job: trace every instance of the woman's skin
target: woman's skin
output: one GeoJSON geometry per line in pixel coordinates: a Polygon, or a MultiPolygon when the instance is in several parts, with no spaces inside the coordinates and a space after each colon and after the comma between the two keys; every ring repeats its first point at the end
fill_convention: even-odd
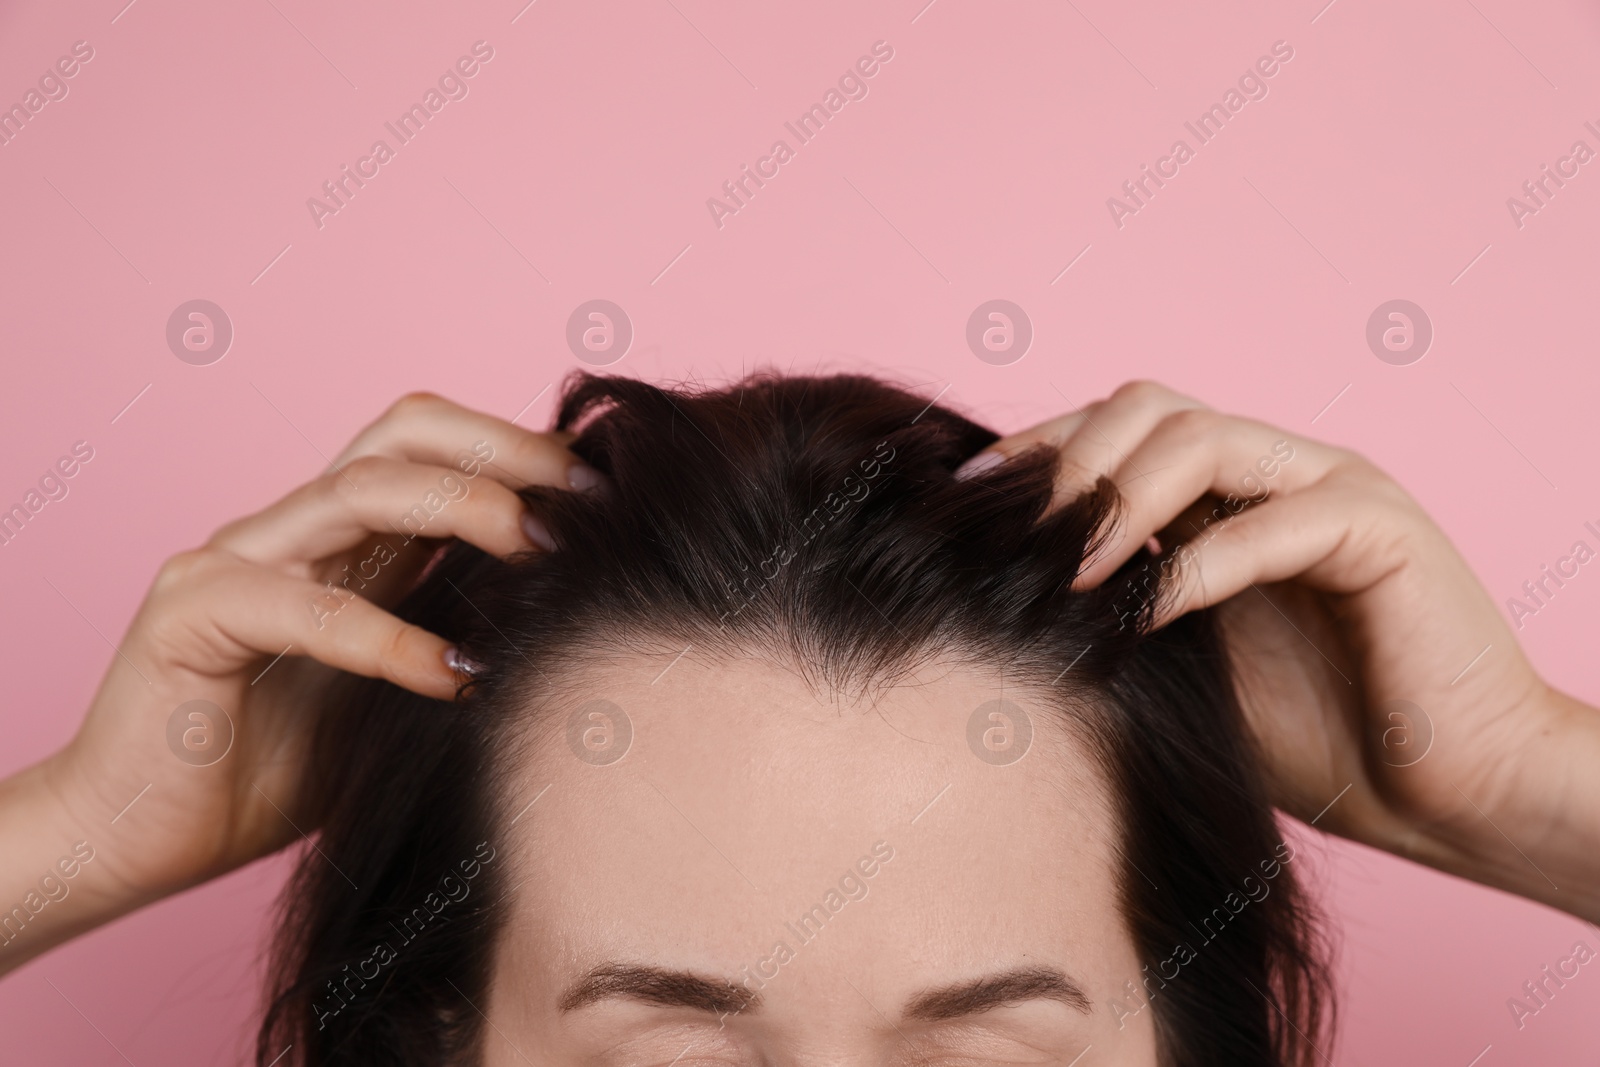
{"type": "Polygon", "coordinates": [[[1006,701],[1033,710],[1033,742],[1015,764],[985,763],[967,745],[973,711],[1000,696],[1003,679],[959,662],[937,663],[860,698],[815,692],[792,671],[748,656],[709,659],[679,645],[607,661],[566,681],[573,693],[542,709],[531,757],[501,804],[508,830],[498,845],[504,883],[516,887],[483,1010],[485,1067],[549,1064],[553,1067],[744,1067],[754,1063],[839,1067],[1071,1063],[1092,1045],[1094,1064],[1155,1065],[1154,1012],[1124,986],[1145,974],[1118,905],[1111,794],[1087,748],[1063,730],[1046,694],[1004,685],[1006,701]],[[603,765],[574,758],[564,725],[596,698],[624,711],[633,731],[625,757],[603,765]]]}
{"type": "MultiPolygon", "coordinates": [[[[502,1034],[489,1043],[490,1062],[672,1062],[670,1008],[614,996],[558,1010],[588,969],[619,960],[732,978],[765,955],[772,923],[788,921],[880,839],[896,850],[861,899],[836,915],[845,935],[797,953],[754,1003],[715,1028],[727,1063],[758,1050],[793,1061],[891,1062],[909,1046],[940,1048],[942,1058],[1065,1063],[1091,1040],[1129,1063],[1150,1062],[1149,1012],[1125,1018],[1110,1003],[1132,967],[1131,943],[1112,915],[1101,789],[1068,737],[1040,732],[1040,752],[1006,768],[972,759],[957,723],[1002,683],[959,664],[928,664],[938,685],[887,693],[869,714],[851,714],[751,661],[712,671],[689,655],[653,687],[646,667],[583,679],[583,686],[623,694],[638,731],[629,758],[601,768],[564,756],[559,735],[529,749],[527,784],[552,790],[507,832],[574,862],[526,867],[486,1011],[502,1034]],[[988,1025],[1017,1020],[1014,1035],[989,1035],[903,1014],[920,993],[1028,965],[1061,970],[1092,1002],[1087,1016],[1055,994],[982,1013],[988,1025]],[[785,745],[813,744],[818,729],[837,734],[802,782],[734,781],[710,768],[759,765],[785,745]],[[1009,813],[1012,846],[981,853],[994,875],[962,865],[963,847],[1009,813]],[[1076,886],[992,913],[996,883],[1076,886]],[[603,1058],[604,1033],[624,1031],[651,1044],[603,1058]],[[947,781],[951,791],[914,825],[908,820],[947,781]],[[690,715],[716,717],[722,731],[703,730],[690,715]],[[662,794],[682,809],[666,819],[662,794]]],[[[997,457],[1040,445],[1062,450],[1061,499],[1108,475],[1126,498],[1125,518],[1079,583],[1094,586],[1155,536],[1180,591],[1159,618],[1219,603],[1278,804],[1318,827],[1600,922],[1600,712],[1547,686],[1530,667],[1495,605],[1445,536],[1394,482],[1357,455],[1211,410],[1160,386],[1135,382],[1096,404],[995,444],[997,457]]],[[[459,682],[444,641],[386,613],[429,557],[421,537],[356,598],[329,601],[326,586],[448,475],[471,487],[428,520],[428,541],[457,536],[499,556],[549,544],[510,489],[529,483],[586,488],[598,481],[555,434],[537,434],[428,395],[406,396],[351,443],[333,471],[164,565],[71,744],[0,784],[0,908],[23,902],[80,840],[93,847],[64,900],[41,908],[0,950],[0,972],[103,922],[276,850],[315,829],[316,815],[297,802],[299,760],[311,728],[298,695],[344,669],[448,700],[459,682]],[[237,732],[226,758],[203,768],[176,759],[166,740],[173,709],[198,698],[226,708],[237,732]]]]}

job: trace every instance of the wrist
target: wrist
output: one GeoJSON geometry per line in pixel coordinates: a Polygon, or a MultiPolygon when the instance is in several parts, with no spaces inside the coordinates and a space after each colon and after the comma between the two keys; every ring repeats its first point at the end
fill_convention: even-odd
{"type": "Polygon", "coordinates": [[[74,793],[66,749],[0,782],[0,853],[7,858],[0,876],[0,973],[8,972],[52,947],[149,902],[154,895],[139,892],[118,876],[114,859],[116,826],[110,822],[115,810],[98,819],[89,814],[95,808],[92,799],[74,793]]]}
{"type": "Polygon", "coordinates": [[[1458,816],[1403,832],[1402,854],[1447,872],[1545,903],[1595,923],[1600,921],[1600,710],[1546,687],[1517,718],[1528,727],[1520,743],[1508,747],[1497,774],[1489,781],[1450,783],[1458,816]]]}

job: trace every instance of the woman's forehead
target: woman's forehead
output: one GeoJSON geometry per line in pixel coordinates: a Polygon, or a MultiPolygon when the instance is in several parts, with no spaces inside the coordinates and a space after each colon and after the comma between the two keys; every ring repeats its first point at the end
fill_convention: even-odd
{"type": "Polygon", "coordinates": [[[792,673],[758,663],[690,662],[686,656],[663,675],[661,663],[611,664],[565,700],[509,781],[504,831],[530,890],[581,892],[591,900],[612,899],[616,906],[677,912],[708,894],[761,895],[835,879],[881,841],[905,858],[902,895],[928,897],[1004,899],[1013,887],[1051,883],[1068,895],[1088,893],[1110,879],[1116,830],[1105,786],[1084,746],[1059,725],[1060,713],[1025,693],[964,669],[942,669],[854,700],[821,695],[792,673]],[[658,890],[651,900],[637,899],[640,881],[658,890]]]}
{"type": "Polygon", "coordinates": [[[608,662],[603,669],[585,669],[558,699],[534,713],[540,721],[509,775],[518,785],[501,802],[514,818],[532,798],[526,784],[606,797],[613,805],[623,802],[622,783],[644,786],[659,806],[679,799],[715,806],[714,816],[731,831],[776,828],[787,815],[810,811],[831,825],[867,821],[883,824],[930,816],[937,807],[960,808],[943,816],[955,823],[1013,802],[1026,805],[1009,823],[1058,823],[1101,816],[1109,796],[1097,762],[1063,714],[1040,694],[963,666],[929,667],[860,695],[823,692],[790,670],[758,659],[694,660],[687,654],[669,665],[650,659],[608,662]],[[946,788],[974,793],[960,804],[944,805],[946,788]]]}
{"type": "MultiPolygon", "coordinates": [[[[853,984],[890,1004],[981,975],[1036,967],[1069,976],[1100,1012],[1138,966],[1119,898],[1112,807],[1089,753],[1030,695],[965,669],[933,671],[857,700],[822,696],[794,674],[757,664],[687,663],[687,656],[667,672],[627,669],[590,677],[526,757],[504,806],[509,920],[496,955],[497,1025],[561,1029],[559,1005],[599,976],[631,968],[733,981],[782,971],[782,981],[762,982],[763,1018],[805,1032],[807,1019],[843,1019],[853,1008],[853,984]]],[[[1074,1015],[1058,1003],[1028,1010],[1074,1015]]]]}

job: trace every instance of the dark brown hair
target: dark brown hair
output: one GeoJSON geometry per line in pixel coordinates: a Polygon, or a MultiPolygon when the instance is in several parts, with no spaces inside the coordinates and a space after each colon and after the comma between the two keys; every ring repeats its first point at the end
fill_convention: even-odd
{"type": "Polygon", "coordinates": [[[952,411],[870,377],[751,377],[725,390],[664,389],[631,379],[579,375],[568,386],[556,425],[579,432],[571,449],[610,478],[605,492],[580,494],[533,486],[521,493],[560,547],[500,561],[466,544],[452,544],[397,610],[403,617],[456,642],[486,669],[458,704],[432,701],[375,680],[347,679],[328,697],[309,778],[323,829],[283,895],[269,1007],[257,1041],[261,1067],[293,1045],[283,1063],[439,1065],[473,1061],[503,896],[495,855],[502,768],[497,751],[567,664],[632,634],[781,659],[829,687],[885,678],[937,652],[955,653],[1061,694],[1063,715],[1095,708],[1085,724],[1111,780],[1122,826],[1120,896],[1144,969],[1127,1004],[1149,999],[1165,1064],[1296,1065],[1311,1063],[1331,1024],[1331,996],[1317,924],[1281,839],[1235,695],[1215,618],[1203,611],[1151,631],[1160,571],[1143,551],[1097,590],[1075,591],[1070,583],[1116,522],[1118,496],[1109,482],[1049,513],[1056,458],[1039,448],[967,481],[953,472],[997,435],[952,411]],[[372,962],[376,944],[394,946],[381,966],[372,962]]]}

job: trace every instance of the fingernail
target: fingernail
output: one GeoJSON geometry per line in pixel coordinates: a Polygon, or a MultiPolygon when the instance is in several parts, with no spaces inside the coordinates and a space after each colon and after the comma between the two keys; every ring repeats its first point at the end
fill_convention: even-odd
{"type": "Polygon", "coordinates": [[[1005,458],[1001,453],[993,451],[985,451],[969,459],[956,470],[954,475],[957,480],[966,480],[980,475],[1003,463],[1005,458]]]}
{"type": "Polygon", "coordinates": [[[574,491],[584,492],[595,488],[603,484],[604,476],[594,468],[584,463],[577,463],[570,468],[568,474],[569,485],[574,491]]]}
{"type": "Polygon", "coordinates": [[[453,645],[446,649],[444,656],[447,667],[454,672],[471,676],[476,676],[480,674],[486,669],[484,665],[464,655],[457,646],[453,645]]]}
{"type": "Polygon", "coordinates": [[[531,542],[548,551],[555,551],[556,543],[543,522],[530,512],[524,511],[521,517],[521,525],[524,532],[531,542]]]}

